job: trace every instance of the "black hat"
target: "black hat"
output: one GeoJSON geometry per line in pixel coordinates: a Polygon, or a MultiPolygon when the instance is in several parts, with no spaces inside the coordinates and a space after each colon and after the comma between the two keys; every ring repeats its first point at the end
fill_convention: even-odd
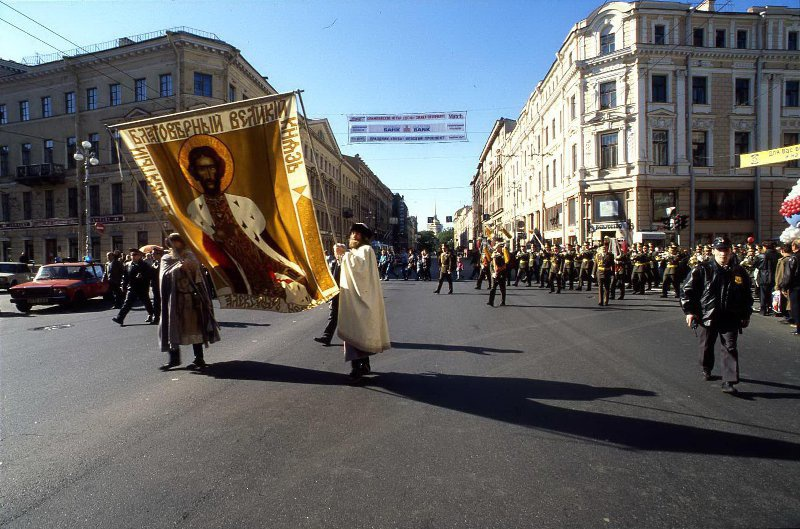
{"type": "Polygon", "coordinates": [[[374,233],[366,224],[362,223],[355,223],[350,227],[350,232],[356,232],[369,239],[373,239],[374,233]]]}
{"type": "Polygon", "coordinates": [[[730,249],[731,245],[730,239],[726,236],[721,236],[715,238],[712,244],[713,248],[718,250],[725,249],[730,249]]]}

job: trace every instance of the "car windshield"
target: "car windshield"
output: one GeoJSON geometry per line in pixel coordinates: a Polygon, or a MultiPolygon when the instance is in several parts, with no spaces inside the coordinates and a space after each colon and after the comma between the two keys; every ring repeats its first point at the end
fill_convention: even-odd
{"type": "Polygon", "coordinates": [[[64,279],[84,279],[84,268],[80,266],[54,266],[52,267],[44,267],[39,270],[36,276],[35,280],[64,279]]]}
{"type": "Polygon", "coordinates": [[[17,264],[11,263],[0,263],[0,273],[19,273],[20,271],[17,264]]]}

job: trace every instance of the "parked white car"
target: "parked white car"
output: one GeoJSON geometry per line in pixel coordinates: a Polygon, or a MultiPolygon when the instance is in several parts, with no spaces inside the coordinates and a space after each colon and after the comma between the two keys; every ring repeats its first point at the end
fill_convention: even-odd
{"type": "Polygon", "coordinates": [[[29,265],[24,263],[14,262],[0,262],[0,289],[5,289],[7,290],[14,286],[31,281],[33,277],[33,275],[29,265]]]}

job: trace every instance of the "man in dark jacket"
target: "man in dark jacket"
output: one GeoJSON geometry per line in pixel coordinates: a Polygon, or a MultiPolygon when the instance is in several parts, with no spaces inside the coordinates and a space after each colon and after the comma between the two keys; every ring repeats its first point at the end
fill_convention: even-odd
{"type": "Polygon", "coordinates": [[[107,252],[107,261],[105,267],[104,280],[108,280],[113,301],[113,305],[115,309],[120,309],[123,303],[122,282],[124,270],[123,264],[121,263],[117,254],[113,252],[107,252]]]}
{"type": "Polygon", "coordinates": [[[126,296],[122,307],[116,317],[111,319],[122,327],[124,324],[124,320],[134,304],[137,300],[142,300],[149,317],[147,322],[153,324],[154,310],[149,295],[149,290],[153,274],[153,269],[143,260],[144,254],[136,248],[132,248],[128,250],[131,260],[127,265],[125,270],[123,282],[123,287],[126,292],[126,296]]]}
{"type": "MultiPolygon", "coordinates": [[[[330,303],[328,322],[325,329],[320,337],[314,337],[315,341],[329,347],[338,323],[339,295],[337,294],[330,303]]],[[[328,264],[332,275],[339,286],[341,269],[341,259],[346,250],[346,246],[341,243],[334,244],[334,259],[328,264]]]]}
{"type": "Polygon", "coordinates": [[[791,317],[796,327],[792,334],[800,337],[800,238],[794,240],[791,245],[792,253],[787,259],[784,266],[784,273],[780,285],[778,285],[781,290],[788,291],[788,296],[790,305],[791,317]]]}
{"type": "Polygon", "coordinates": [[[775,276],[777,264],[780,257],[779,251],[775,250],[774,243],[767,242],[762,245],[763,253],[759,256],[758,263],[758,276],[760,309],[760,313],[765,316],[772,312],[771,308],[772,296],[775,285],[775,276]]]}
{"type": "Polygon", "coordinates": [[[719,336],[721,348],[722,378],[722,391],[728,393],[737,393],[734,385],[739,382],[739,373],[737,339],[742,329],[748,326],[752,311],[753,300],[750,280],[746,270],[738,264],[731,265],[731,243],[727,237],[717,237],[713,244],[713,259],[699,263],[691,272],[684,283],[681,298],[681,305],[686,317],[687,326],[699,329],[699,348],[702,373],[705,380],[712,380],[711,373],[714,366],[714,346],[719,336]]]}

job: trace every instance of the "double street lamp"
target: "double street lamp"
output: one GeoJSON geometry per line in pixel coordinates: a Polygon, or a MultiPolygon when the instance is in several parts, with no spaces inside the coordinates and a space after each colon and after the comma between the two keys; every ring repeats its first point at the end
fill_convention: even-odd
{"type": "Polygon", "coordinates": [[[73,159],[78,163],[83,162],[84,172],[85,202],[85,261],[91,261],[90,242],[91,238],[89,176],[89,167],[98,165],[99,161],[92,149],[93,146],[91,142],[84,140],[76,150],[73,159]]]}

